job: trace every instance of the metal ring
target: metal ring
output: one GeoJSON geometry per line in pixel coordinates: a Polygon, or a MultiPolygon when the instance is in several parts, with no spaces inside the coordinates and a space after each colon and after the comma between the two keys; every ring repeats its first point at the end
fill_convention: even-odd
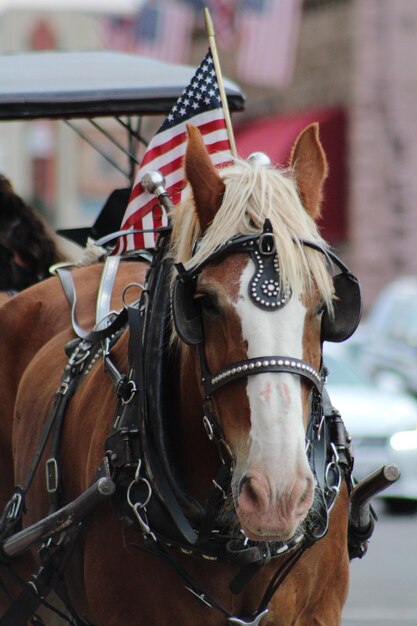
{"type": "Polygon", "coordinates": [[[131,389],[130,396],[126,399],[122,398],[121,401],[122,404],[125,405],[129,404],[132,400],[137,391],[137,388],[135,383],[133,380],[129,380],[127,383],[127,385],[129,385],[131,389]]]}
{"type": "Polygon", "coordinates": [[[212,425],[209,419],[208,419],[206,415],[204,415],[203,418],[203,424],[205,428],[206,433],[210,441],[212,441],[214,436],[213,426],[212,425]]]}
{"type": "Polygon", "coordinates": [[[149,502],[152,495],[152,489],[150,484],[148,480],[144,478],[139,478],[138,480],[134,479],[130,484],[127,491],[127,501],[130,507],[134,510],[137,508],[142,509],[146,507],[149,502]],[[131,490],[133,486],[139,484],[139,481],[143,483],[147,486],[148,493],[144,501],[140,503],[138,502],[133,502],[131,499],[131,490]]]}
{"type": "Polygon", "coordinates": [[[340,459],[337,449],[334,443],[332,442],[330,443],[333,453],[333,460],[326,466],[325,475],[325,480],[327,488],[331,491],[336,495],[340,492],[340,488],[342,483],[342,474],[339,463],[340,459]],[[330,484],[330,479],[329,481],[331,471],[334,471],[337,477],[337,484],[334,485],[330,484]]]}
{"type": "MultiPolygon", "coordinates": [[[[126,301],[126,295],[127,291],[133,287],[136,287],[141,290],[141,292],[145,289],[144,285],[140,283],[132,282],[125,286],[122,292],[121,298],[122,300],[123,305],[125,308],[129,305],[126,301]]],[[[135,302],[139,300],[134,301],[135,302]]]]}
{"type": "Polygon", "coordinates": [[[342,480],[342,477],[339,465],[334,462],[332,462],[327,465],[325,473],[325,479],[326,485],[328,489],[336,494],[339,493],[342,480]],[[337,476],[337,484],[334,485],[330,484],[329,477],[330,471],[334,471],[337,476]]]}

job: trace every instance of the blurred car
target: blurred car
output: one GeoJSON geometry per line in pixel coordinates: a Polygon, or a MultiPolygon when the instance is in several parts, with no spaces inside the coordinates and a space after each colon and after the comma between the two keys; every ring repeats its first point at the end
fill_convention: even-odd
{"type": "Polygon", "coordinates": [[[329,350],[325,350],[324,362],[329,371],[327,385],[328,392],[333,406],[339,410],[353,441],[354,467],[354,477],[359,480],[387,463],[394,463],[400,468],[401,476],[397,482],[381,494],[391,510],[403,510],[407,505],[411,508],[417,507],[417,401],[411,396],[402,392],[385,391],[379,388],[346,362],[330,345],[329,350]]]}
{"type": "Polygon", "coordinates": [[[366,322],[366,340],[362,344],[360,356],[360,365],[370,378],[383,388],[389,388],[396,391],[405,390],[417,395],[417,278],[412,276],[404,276],[391,282],[382,290],[369,312],[366,322]]]}

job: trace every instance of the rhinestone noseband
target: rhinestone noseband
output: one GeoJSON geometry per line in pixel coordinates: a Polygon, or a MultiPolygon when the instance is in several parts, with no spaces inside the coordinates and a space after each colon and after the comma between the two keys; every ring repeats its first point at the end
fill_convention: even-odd
{"type": "Polygon", "coordinates": [[[251,375],[269,372],[281,372],[298,375],[309,380],[317,390],[321,394],[325,380],[324,376],[315,368],[307,362],[299,359],[279,356],[266,356],[262,357],[250,359],[232,364],[213,375],[205,376],[201,379],[206,397],[210,395],[217,390],[227,384],[235,380],[251,375]]]}

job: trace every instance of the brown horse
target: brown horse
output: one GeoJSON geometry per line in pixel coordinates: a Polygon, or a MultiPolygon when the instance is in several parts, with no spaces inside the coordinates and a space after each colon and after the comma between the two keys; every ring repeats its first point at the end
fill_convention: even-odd
{"type": "MultiPolygon", "coordinates": [[[[294,147],[288,173],[254,162],[237,162],[220,173],[213,167],[196,129],[190,128],[185,168],[192,192],[173,217],[173,231],[161,263],[172,269],[158,291],[162,300],[171,289],[173,327],[161,316],[157,297],[148,324],[156,329],[141,364],[138,356],[140,337],[151,330],[118,332],[111,339],[110,359],[115,372],[147,371],[147,391],[119,376],[129,393],[118,397],[97,352],[107,339],[93,345],[79,383],[67,407],[59,445],[59,506],[69,503],[85,492],[101,469],[114,479],[117,492],[85,521],[72,550],[66,573],[69,602],[81,623],[109,626],[225,625],[229,623],[296,626],[337,626],[348,591],[348,485],[338,462],[347,450],[328,457],[323,471],[310,453],[324,439],[322,410],[315,410],[323,392],[322,343],[324,338],[340,340],[353,331],[357,318],[347,330],[337,331],[341,293],[334,301],[334,284],[329,273],[328,252],[316,226],[327,166],[315,124],[301,134],[294,147]],[[138,427],[125,428],[120,438],[119,422],[127,424],[131,405],[148,408],[132,416],[138,427]],[[126,456],[123,442],[130,437],[132,454],[126,456]]],[[[62,387],[62,371],[68,361],[63,347],[74,339],[68,303],[56,276],[24,291],[0,308],[1,398],[0,444],[2,502],[7,503],[14,485],[26,485],[53,398],[62,387]]],[[[74,270],[78,323],[86,329],[95,323],[95,303],[102,267],[97,265],[74,270]]],[[[142,314],[152,298],[151,272],[145,262],[122,262],[112,292],[112,309],[122,309],[126,284],[147,285],[139,310],[142,314]]],[[[43,469],[36,472],[25,496],[24,528],[46,517],[50,508],[43,469]]],[[[13,568],[24,578],[35,568],[29,553],[16,557],[13,568]]],[[[3,568],[1,578],[10,596],[16,595],[18,586],[3,568]]],[[[41,466],[51,452],[44,451],[41,466]]],[[[0,591],[3,607],[9,603],[0,591]]]]}

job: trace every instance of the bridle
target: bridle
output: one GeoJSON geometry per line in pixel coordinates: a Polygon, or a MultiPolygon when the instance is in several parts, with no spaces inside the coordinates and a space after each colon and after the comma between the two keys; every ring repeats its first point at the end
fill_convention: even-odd
{"type": "MultiPolygon", "coordinates": [[[[181,264],[176,265],[178,275],[173,285],[171,304],[172,316],[176,331],[181,340],[187,344],[196,346],[198,350],[201,376],[201,385],[204,397],[204,423],[209,434],[221,431],[219,420],[214,410],[213,394],[219,389],[239,379],[268,372],[275,373],[286,373],[298,376],[307,381],[313,387],[313,396],[311,417],[316,431],[319,427],[322,414],[322,394],[326,376],[323,366],[318,370],[310,363],[301,359],[279,355],[263,355],[233,363],[214,373],[210,372],[205,355],[204,346],[204,334],[198,300],[193,297],[197,278],[205,266],[226,255],[236,253],[245,253],[250,255],[255,265],[255,271],[248,288],[250,297],[255,306],[263,310],[274,311],[285,306],[291,297],[291,290],[289,286],[281,286],[278,257],[270,220],[265,220],[262,232],[257,235],[238,236],[230,240],[202,263],[188,270],[181,264]]],[[[313,242],[300,240],[301,245],[317,250],[342,271],[333,278],[336,297],[335,309],[332,315],[327,309],[323,312],[321,326],[321,340],[340,341],[347,339],[356,330],[361,314],[361,295],[358,281],[336,255],[313,242]]]]}

